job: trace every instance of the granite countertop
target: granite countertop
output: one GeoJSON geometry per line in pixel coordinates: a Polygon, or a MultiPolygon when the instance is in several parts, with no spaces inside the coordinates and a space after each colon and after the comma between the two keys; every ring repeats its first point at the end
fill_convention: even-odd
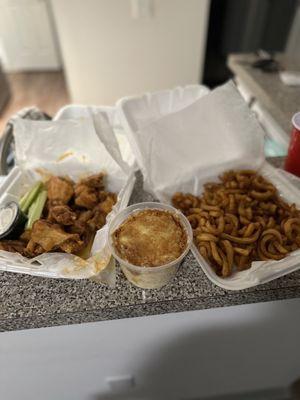
{"type": "MultiPolygon", "coordinates": [[[[300,293],[300,270],[291,274],[263,285],[240,291],[227,291],[212,284],[205,275],[190,252],[185,259],[178,274],[171,283],[159,290],[143,290],[135,287],[128,282],[118,268],[116,288],[112,289],[88,280],[71,280],[43,278],[5,272],[0,272],[0,331],[6,331],[90,322],[191,310],[196,310],[274,300],[298,297],[300,293]]],[[[151,196],[142,190],[142,180],[139,175],[131,199],[131,203],[152,200],[151,196]]],[[[273,165],[280,167],[283,159],[269,159],[273,165]]]]}
{"type": "MultiPolygon", "coordinates": [[[[231,54],[228,59],[228,66],[236,76],[240,78],[257,99],[266,109],[280,126],[289,135],[292,129],[291,124],[291,119],[293,115],[300,110],[300,88],[288,86],[282,83],[277,72],[275,73],[267,73],[251,66],[251,63],[258,58],[253,54],[231,54]]],[[[287,69],[300,71],[300,65],[293,64],[292,62],[285,59],[283,55],[279,54],[276,58],[282,67],[287,69]]]]}

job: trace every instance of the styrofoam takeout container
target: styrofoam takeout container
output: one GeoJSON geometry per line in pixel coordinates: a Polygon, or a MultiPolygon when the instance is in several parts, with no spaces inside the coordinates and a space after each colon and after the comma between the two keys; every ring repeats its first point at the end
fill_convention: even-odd
{"type": "Polygon", "coordinates": [[[67,106],[60,110],[52,121],[33,121],[15,120],[15,129],[19,128],[19,133],[16,138],[16,164],[14,168],[0,185],[0,204],[12,200],[18,201],[21,195],[25,193],[37,179],[41,179],[37,171],[42,173],[49,171],[57,175],[68,175],[75,181],[87,175],[105,170],[107,174],[107,190],[118,193],[117,202],[108,216],[106,225],[97,231],[89,259],[85,260],[71,254],[61,253],[45,253],[32,259],[28,259],[17,253],[0,251],[0,270],[54,278],[60,278],[83,279],[92,277],[98,281],[106,283],[113,287],[115,280],[115,272],[110,263],[111,256],[106,239],[109,220],[118,212],[127,206],[135,181],[133,168],[126,162],[133,157],[128,144],[126,149],[117,144],[114,130],[117,117],[116,109],[112,107],[96,107],[91,111],[89,107],[81,106],[67,106]],[[40,148],[36,149],[36,142],[40,143],[40,148]],[[61,153],[64,148],[63,158],[61,153]]]}
{"type": "MultiPolygon", "coordinates": [[[[196,88],[191,92],[190,87],[175,89],[170,91],[122,99],[118,103],[121,119],[127,133],[139,166],[144,176],[145,188],[162,202],[171,203],[171,196],[178,191],[200,195],[206,182],[216,180],[221,172],[234,168],[249,168],[257,170],[276,186],[280,195],[290,203],[294,203],[300,208],[300,191],[290,182],[285,174],[267,163],[264,154],[264,134],[254,114],[241,97],[233,83],[230,82],[212,91],[203,93],[200,85],[197,93],[196,88]]],[[[219,277],[201,255],[193,243],[192,250],[199,264],[208,278],[217,285],[227,290],[239,290],[262,284],[287,274],[300,268],[300,250],[293,252],[282,260],[272,261],[253,262],[250,269],[238,272],[227,278],[219,277]]]]}
{"type": "Polygon", "coordinates": [[[132,205],[119,212],[110,222],[108,232],[108,241],[110,249],[114,257],[119,261],[122,271],[130,282],[139,287],[146,289],[155,289],[160,288],[168,283],[172,279],[173,279],[183,259],[189,250],[193,239],[193,235],[191,227],[186,217],[178,210],[171,206],[165,204],[153,202],[145,202],[132,205]],[[134,265],[121,258],[117,253],[114,247],[112,236],[114,231],[130,216],[134,215],[136,213],[148,209],[154,209],[172,212],[174,214],[178,217],[187,235],[187,246],[183,253],[175,260],[165,265],[154,267],[142,267],[134,265]]]}
{"type": "Polygon", "coordinates": [[[137,97],[134,96],[121,98],[116,104],[118,111],[117,123],[122,126],[123,130],[126,134],[136,161],[139,168],[142,168],[140,151],[136,136],[133,133],[145,127],[155,121],[169,114],[179,111],[205,95],[210,91],[205,85],[188,85],[184,87],[180,87],[170,90],[164,90],[151,93],[146,93],[137,97]]]}

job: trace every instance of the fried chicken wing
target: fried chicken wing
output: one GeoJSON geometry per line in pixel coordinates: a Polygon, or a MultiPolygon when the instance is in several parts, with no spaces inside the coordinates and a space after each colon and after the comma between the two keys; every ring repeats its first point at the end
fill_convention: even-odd
{"type": "Polygon", "coordinates": [[[100,210],[95,209],[93,215],[93,216],[89,221],[88,219],[87,223],[93,230],[97,230],[101,228],[105,225],[106,217],[106,215],[100,210]]]}
{"type": "Polygon", "coordinates": [[[51,207],[49,211],[48,218],[49,222],[50,221],[56,222],[64,226],[71,225],[75,222],[77,217],[75,212],[68,206],[66,205],[56,205],[58,206],[51,207]]]}
{"type": "Polygon", "coordinates": [[[82,247],[84,243],[80,239],[79,235],[65,232],[59,225],[50,222],[45,220],[39,220],[34,223],[32,230],[31,239],[27,247],[30,247],[33,242],[39,245],[47,252],[54,250],[61,250],[68,253],[75,253],[79,251],[82,247]]]}
{"type": "Polygon", "coordinates": [[[72,197],[74,193],[73,185],[72,181],[60,177],[52,176],[47,183],[48,197],[49,201],[53,204],[67,204],[70,200],[72,197]]]}
{"type": "Polygon", "coordinates": [[[105,174],[103,173],[98,173],[100,174],[95,174],[81,180],[78,184],[79,185],[84,185],[89,187],[92,188],[100,190],[104,189],[104,178],[105,174]]]}
{"type": "Polygon", "coordinates": [[[103,183],[104,173],[99,173],[101,174],[96,174],[88,177],[78,182],[75,186],[75,205],[82,207],[89,209],[93,209],[104,197],[100,195],[104,188],[104,181],[103,183]]]}
{"type": "Polygon", "coordinates": [[[35,257],[45,252],[45,251],[42,246],[41,246],[32,240],[30,240],[24,250],[24,254],[25,256],[30,258],[35,257]]]}
{"type": "Polygon", "coordinates": [[[81,185],[75,189],[75,204],[78,206],[83,207],[89,209],[91,209],[96,206],[98,202],[97,193],[95,190],[84,185],[81,185]]]}
{"type": "Polygon", "coordinates": [[[19,239],[22,241],[27,243],[30,240],[31,236],[31,231],[30,229],[26,229],[20,236],[19,239]]]}
{"type": "Polygon", "coordinates": [[[1,240],[0,243],[0,250],[4,250],[5,251],[23,254],[26,246],[26,242],[19,240],[1,240]]]}
{"type": "Polygon", "coordinates": [[[101,202],[98,207],[100,211],[102,211],[105,215],[105,216],[111,212],[112,208],[116,202],[117,201],[117,197],[116,194],[108,192],[107,195],[106,199],[101,202]]]}
{"type": "Polygon", "coordinates": [[[77,234],[80,236],[80,240],[82,240],[85,245],[87,245],[92,237],[95,231],[88,223],[76,220],[75,223],[68,227],[68,232],[72,233],[73,234],[77,234]]]}
{"type": "Polygon", "coordinates": [[[77,217],[78,221],[82,222],[86,222],[92,218],[93,216],[93,211],[91,210],[84,210],[79,212],[77,217]]]}

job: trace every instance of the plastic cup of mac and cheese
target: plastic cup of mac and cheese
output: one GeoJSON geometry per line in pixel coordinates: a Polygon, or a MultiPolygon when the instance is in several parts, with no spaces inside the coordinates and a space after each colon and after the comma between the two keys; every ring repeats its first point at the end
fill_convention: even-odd
{"type": "Polygon", "coordinates": [[[169,283],[174,277],[181,263],[188,252],[192,243],[193,237],[192,230],[189,221],[180,211],[169,205],[153,202],[146,202],[132,205],[123,210],[115,216],[109,224],[108,237],[109,246],[113,256],[119,262],[121,269],[128,280],[136,286],[146,289],[157,289],[169,283]]]}

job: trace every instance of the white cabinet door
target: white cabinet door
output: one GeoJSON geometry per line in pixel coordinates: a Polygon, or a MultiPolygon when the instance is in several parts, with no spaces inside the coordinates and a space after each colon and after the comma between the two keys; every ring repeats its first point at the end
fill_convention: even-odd
{"type": "Polygon", "coordinates": [[[51,69],[57,69],[61,67],[60,59],[55,39],[54,28],[51,18],[51,12],[47,0],[0,0],[0,56],[6,70],[28,70],[51,69]]]}
{"type": "Polygon", "coordinates": [[[60,400],[173,399],[197,399],[255,391],[283,392],[294,380],[300,377],[300,365],[299,348],[300,326],[299,313],[300,299],[290,300],[163,315],[101,322],[88,324],[9,332],[0,334],[0,400],[60,400]]]}

